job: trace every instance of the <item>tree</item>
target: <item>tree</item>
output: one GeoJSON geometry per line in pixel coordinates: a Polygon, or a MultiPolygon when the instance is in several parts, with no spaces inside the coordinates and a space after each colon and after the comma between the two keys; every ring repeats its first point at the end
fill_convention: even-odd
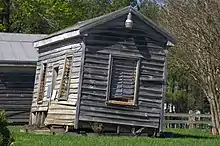
{"type": "Polygon", "coordinates": [[[73,3],[68,1],[58,0],[33,0],[35,1],[29,0],[13,0],[11,4],[11,10],[10,8],[11,13],[10,18],[10,31],[12,32],[33,33],[39,33],[48,34],[68,26],[71,24],[76,23],[78,19],[82,17],[84,14],[83,10],[84,6],[81,4],[80,0],[75,0],[75,2],[73,3]]]}
{"type": "MultiPolygon", "coordinates": [[[[209,110],[206,105],[207,101],[200,87],[198,87],[196,83],[192,78],[187,70],[177,64],[176,65],[175,57],[174,59],[171,53],[168,59],[168,73],[167,82],[166,103],[172,103],[172,105],[175,105],[175,112],[186,113],[190,112],[188,111],[191,110],[198,110],[202,112],[202,113],[206,113],[210,111],[209,110]]],[[[172,53],[172,49],[171,52],[172,53]]]]}
{"type": "Polygon", "coordinates": [[[9,14],[10,4],[10,0],[1,0],[0,3],[0,31],[9,31],[9,14]]]}
{"type": "Polygon", "coordinates": [[[83,21],[84,20],[89,19],[111,12],[117,10],[130,4],[129,0],[114,1],[112,4],[104,2],[107,0],[69,0],[67,1],[59,0],[14,0],[10,4],[10,17],[9,32],[32,33],[49,34],[69,26],[73,25],[79,21],[83,21]]]}
{"type": "Polygon", "coordinates": [[[210,109],[212,117],[212,134],[220,134],[220,52],[220,2],[216,0],[167,0],[166,6],[161,13],[161,23],[167,27],[174,34],[177,39],[178,43],[176,48],[172,49],[172,55],[178,65],[185,68],[190,74],[197,83],[204,93],[210,105],[210,109]]]}
{"type": "Polygon", "coordinates": [[[149,0],[151,1],[144,0],[140,5],[140,12],[142,13],[155,22],[157,22],[157,20],[159,12],[160,5],[158,4],[158,0],[149,0]]]}
{"type": "Polygon", "coordinates": [[[83,18],[83,20],[89,19],[103,15],[117,10],[119,9],[130,5],[130,0],[123,0],[117,1],[119,0],[114,0],[110,1],[110,4],[108,0],[84,0],[83,2],[86,7],[84,10],[86,12],[83,18]]]}
{"type": "MultiPolygon", "coordinates": [[[[156,7],[151,4],[150,6],[146,7],[149,2],[146,0],[119,0],[121,1],[115,0],[65,0],[67,1],[59,0],[12,0],[8,8],[10,8],[9,26],[2,25],[2,30],[5,28],[9,28],[6,30],[10,32],[25,33],[32,33],[49,34],[69,26],[73,25],[79,21],[83,21],[84,20],[89,19],[103,15],[119,9],[130,5],[137,6],[142,5],[143,7],[141,9],[145,14],[151,18],[155,18],[156,7]],[[148,7],[152,7],[148,9],[148,7]]],[[[2,6],[4,1],[11,1],[9,0],[2,0],[2,6]]]]}

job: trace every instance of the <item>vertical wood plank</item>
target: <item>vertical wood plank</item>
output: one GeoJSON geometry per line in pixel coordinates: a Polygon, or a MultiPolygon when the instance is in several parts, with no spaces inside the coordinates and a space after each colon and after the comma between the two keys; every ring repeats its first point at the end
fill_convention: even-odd
{"type": "Polygon", "coordinates": [[[82,43],[82,51],[81,58],[80,73],[79,81],[78,92],[76,106],[76,114],[75,118],[74,127],[76,129],[78,129],[79,123],[80,105],[81,98],[82,92],[81,94],[82,88],[83,77],[84,71],[83,73],[84,68],[85,56],[85,52],[86,48],[85,43],[85,38],[83,38],[82,43]]]}
{"type": "Polygon", "coordinates": [[[163,76],[164,84],[163,82],[162,88],[163,92],[162,93],[162,97],[161,108],[160,119],[159,132],[163,132],[164,126],[164,104],[165,100],[166,88],[167,71],[168,62],[167,58],[168,60],[168,52],[167,48],[164,50],[166,55],[165,56],[165,62],[163,76]]]}
{"type": "Polygon", "coordinates": [[[111,54],[109,54],[109,60],[108,67],[108,71],[107,86],[106,97],[106,101],[109,101],[111,87],[111,83],[112,73],[112,64],[113,66],[112,62],[113,64],[113,59],[111,54]]]}
{"type": "Polygon", "coordinates": [[[39,75],[37,89],[38,87],[37,92],[37,101],[38,101],[40,93],[41,80],[43,72],[43,63],[41,63],[40,68],[40,74],[39,75]]]}
{"type": "Polygon", "coordinates": [[[138,98],[139,84],[140,69],[141,63],[141,58],[139,58],[138,62],[137,60],[136,72],[135,83],[134,98],[134,104],[138,104],[138,99],[136,98],[138,98]]]}
{"type": "Polygon", "coordinates": [[[38,126],[42,125],[40,124],[41,120],[41,112],[37,112],[37,116],[36,121],[37,119],[36,125],[38,126]]]}
{"type": "Polygon", "coordinates": [[[41,119],[40,123],[41,121],[40,126],[43,127],[44,126],[44,122],[46,115],[46,113],[45,112],[41,112],[41,119]]]}

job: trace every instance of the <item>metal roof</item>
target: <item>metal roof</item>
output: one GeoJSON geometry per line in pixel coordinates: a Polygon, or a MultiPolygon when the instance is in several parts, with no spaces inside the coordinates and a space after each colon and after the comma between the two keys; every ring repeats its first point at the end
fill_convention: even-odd
{"type": "Polygon", "coordinates": [[[36,48],[34,48],[32,43],[36,40],[40,39],[46,36],[47,35],[37,34],[30,34],[12,33],[0,33],[0,62],[36,62],[38,58],[38,54],[36,48]]]}
{"type": "Polygon", "coordinates": [[[43,40],[69,32],[76,30],[80,30],[81,32],[90,28],[95,27],[95,26],[100,24],[111,20],[121,16],[127,13],[131,10],[132,13],[137,16],[148,25],[152,27],[153,29],[161,34],[165,37],[171,42],[174,44],[176,43],[176,41],[174,37],[166,30],[160,26],[159,26],[145,16],[141,13],[132,7],[128,6],[113,12],[109,13],[108,14],[97,17],[83,21],[81,21],[70,27],[68,27],[57,32],[51,34],[39,40],[36,40],[36,42],[42,40],[43,40]]]}

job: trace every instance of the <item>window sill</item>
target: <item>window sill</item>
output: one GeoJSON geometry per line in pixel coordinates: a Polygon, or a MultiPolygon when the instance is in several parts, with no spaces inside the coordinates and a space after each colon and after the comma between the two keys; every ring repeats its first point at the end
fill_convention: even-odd
{"type": "Polygon", "coordinates": [[[127,102],[112,100],[108,100],[110,101],[106,101],[106,104],[121,105],[122,106],[136,106],[138,105],[133,102],[127,102]]]}
{"type": "Polygon", "coordinates": [[[64,98],[58,98],[58,101],[68,101],[68,99],[64,98]]]}
{"type": "Polygon", "coordinates": [[[38,99],[37,104],[43,104],[43,100],[39,100],[38,99]]]}

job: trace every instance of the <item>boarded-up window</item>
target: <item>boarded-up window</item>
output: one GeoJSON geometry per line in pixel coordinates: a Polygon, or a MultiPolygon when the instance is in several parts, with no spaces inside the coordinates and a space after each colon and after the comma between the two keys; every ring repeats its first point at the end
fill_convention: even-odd
{"type": "Polygon", "coordinates": [[[119,58],[113,57],[111,60],[111,78],[109,78],[110,82],[109,89],[108,102],[111,103],[119,104],[124,105],[135,105],[136,103],[136,96],[138,84],[139,65],[140,61],[138,59],[124,58],[119,58]]]}
{"type": "Polygon", "coordinates": [[[40,78],[39,87],[38,101],[42,101],[44,97],[44,93],[46,80],[46,73],[47,67],[47,63],[43,63],[42,67],[41,68],[40,78]]]}
{"type": "Polygon", "coordinates": [[[59,96],[58,95],[60,101],[61,100],[67,100],[68,96],[69,87],[70,79],[72,64],[72,58],[73,60],[72,56],[66,56],[64,65],[62,78],[60,87],[59,96]]]}

